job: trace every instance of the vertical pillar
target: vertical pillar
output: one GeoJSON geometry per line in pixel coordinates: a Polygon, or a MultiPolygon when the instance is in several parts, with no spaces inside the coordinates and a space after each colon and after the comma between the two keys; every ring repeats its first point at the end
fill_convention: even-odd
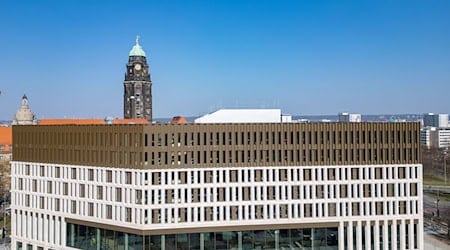
{"type": "Polygon", "coordinates": [[[344,229],[345,231],[344,222],[342,221],[339,222],[338,236],[338,240],[339,250],[344,250],[344,240],[347,240],[345,239],[344,238],[344,229]]]}
{"type": "Polygon", "coordinates": [[[397,220],[393,220],[392,222],[391,229],[391,238],[392,246],[392,250],[397,250],[397,220]]]}
{"type": "Polygon", "coordinates": [[[405,226],[405,221],[402,219],[400,223],[400,249],[405,249],[406,243],[405,226]]]}
{"type": "Polygon", "coordinates": [[[75,234],[75,226],[74,224],[70,224],[70,239],[68,239],[70,242],[70,246],[74,247],[76,235],[75,234]]]}
{"type": "Polygon", "coordinates": [[[200,247],[200,250],[205,250],[204,243],[204,233],[200,233],[200,245],[199,243],[200,247]]]}
{"type": "Polygon", "coordinates": [[[96,228],[96,249],[99,250],[101,249],[101,232],[99,228],[96,228]]]}
{"type": "Polygon", "coordinates": [[[358,249],[362,249],[362,224],[360,220],[358,220],[357,223],[356,228],[357,226],[356,231],[356,248],[358,249]]]}
{"type": "Polygon", "coordinates": [[[409,249],[414,249],[414,241],[415,237],[417,237],[414,233],[414,221],[415,220],[411,219],[410,218],[409,223],[407,226],[409,227],[409,233],[408,237],[409,241],[409,249]]]}
{"type": "Polygon", "coordinates": [[[379,246],[380,246],[379,239],[380,239],[379,234],[380,236],[379,227],[379,221],[377,220],[375,220],[373,236],[374,238],[374,248],[375,250],[379,250],[380,249],[379,246]]]}
{"type": "Polygon", "coordinates": [[[165,235],[161,235],[161,250],[165,250],[165,235]]]}
{"type": "MultiPolygon", "coordinates": [[[[238,249],[242,249],[242,244],[243,246],[242,241],[242,231],[238,231],[238,249]]],[[[275,235],[277,236],[276,232],[275,235]]]]}
{"type": "MultiPolygon", "coordinates": [[[[279,249],[279,238],[280,232],[279,230],[275,230],[274,234],[275,236],[275,249],[279,249]]],[[[312,239],[314,235],[312,232],[312,237],[312,239]]],[[[313,232],[314,230],[311,231],[313,232]]],[[[241,249],[243,248],[238,248],[241,249]]]]}
{"type": "Polygon", "coordinates": [[[371,250],[371,238],[373,234],[373,232],[371,232],[371,221],[366,221],[365,228],[365,249],[367,250],[371,250]]]}
{"type": "MultiPolygon", "coordinates": [[[[128,250],[129,249],[128,245],[129,246],[128,240],[129,242],[128,233],[125,233],[124,236],[124,240],[125,250],[128,250]]],[[[145,243],[145,236],[143,236],[144,238],[144,245],[145,243]]]]}
{"type": "Polygon", "coordinates": [[[385,249],[389,249],[388,242],[389,244],[388,232],[389,224],[388,226],[388,222],[389,221],[385,220],[383,222],[383,248],[385,249]]]}
{"type": "Polygon", "coordinates": [[[349,221],[351,222],[348,222],[347,231],[347,242],[348,248],[346,249],[350,250],[353,250],[353,221],[349,221]]]}
{"type": "Polygon", "coordinates": [[[424,240],[423,236],[424,238],[423,232],[424,234],[423,230],[424,226],[423,228],[423,219],[421,218],[419,219],[418,228],[418,235],[415,237],[418,237],[418,249],[424,249],[424,240]]]}

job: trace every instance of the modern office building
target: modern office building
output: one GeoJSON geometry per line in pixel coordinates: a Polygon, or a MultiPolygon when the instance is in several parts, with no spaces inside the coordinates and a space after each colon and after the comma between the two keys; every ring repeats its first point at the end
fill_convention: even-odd
{"type": "Polygon", "coordinates": [[[439,148],[441,149],[450,147],[450,128],[447,128],[425,127],[421,129],[421,143],[422,145],[427,147],[428,148],[439,148]]]}
{"type": "Polygon", "coordinates": [[[283,123],[112,125],[75,125],[13,126],[12,194],[12,249],[368,249],[423,249],[422,172],[420,149],[420,123],[283,123]]]}
{"type": "Polygon", "coordinates": [[[423,126],[426,127],[448,128],[449,121],[448,114],[442,114],[428,113],[423,115],[423,126]]]}
{"type": "Polygon", "coordinates": [[[339,113],[338,116],[338,121],[341,122],[361,122],[361,114],[355,114],[347,113],[343,112],[345,113],[339,113]]]}

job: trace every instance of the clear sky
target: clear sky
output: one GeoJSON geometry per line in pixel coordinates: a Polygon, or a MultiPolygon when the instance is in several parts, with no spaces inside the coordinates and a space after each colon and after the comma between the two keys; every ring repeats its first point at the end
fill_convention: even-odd
{"type": "Polygon", "coordinates": [[[262,0],[186,1],[10,1],[0,1],[0,120],[11,119],[19,105],[22,94],[27,93],[33,111],[40,118],[71,117],[122,117],[124,73],[129,51],[133,45],[136,34],[140,35],[142,45],[146,52],[152,74],[154,117],[195,116],[221,108],[248,108],[277,107],[290,114],[334,114],[345,111],[367,114],[398,113],[450,112],[450,0],[322,1],[268,1],[262,0]]]}

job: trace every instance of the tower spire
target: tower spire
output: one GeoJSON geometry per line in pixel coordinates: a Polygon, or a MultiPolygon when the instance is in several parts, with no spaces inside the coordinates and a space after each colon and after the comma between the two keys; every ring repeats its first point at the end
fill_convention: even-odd
{"type": "Polygon", "coordinates": [[[139,35],[136,35],[136,41],[135,39],[136,45],[139,45],[139,41],[140,37],[139,35]]]}

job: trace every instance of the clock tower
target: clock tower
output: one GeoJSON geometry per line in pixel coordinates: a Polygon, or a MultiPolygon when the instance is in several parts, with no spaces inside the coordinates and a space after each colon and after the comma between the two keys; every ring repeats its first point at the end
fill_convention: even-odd
{"type": "Polygon", "coordinates": [[[126,66],[126,70],[124,84],[124,119],[132,119],[139,118],[148,120],[151,124],[152,120],[152,95],[151,90],[152,84],[149,71],[149,66],[146,59],[146,54],[139,43],[139,35],[136,38],[136,43],[130,51],[128,62],[126,66]]]}

